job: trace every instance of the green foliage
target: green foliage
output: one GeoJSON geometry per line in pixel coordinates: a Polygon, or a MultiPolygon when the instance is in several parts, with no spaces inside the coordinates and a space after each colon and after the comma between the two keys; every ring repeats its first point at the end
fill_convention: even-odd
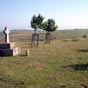
{"type": "Polygon", "coordinates": [[[48,19],[48,21],[44,23],[44,30],[48,32],[52,32],[56,30],[57,28],[56,24],[55,26],[55,21],[52,19],[48,19]]]}
{"type": "Polygon", "coordinates": [[[31,20],[31,27],[35,29],[35,33],[39,27],[40,29],[41,27],[41,25],[43,21],[44,17],[40,14],[38,16],[34,15],[31,20]]]}
{"type": "Polygon", "coordinates": [[[42,23],[40,28],[42,29],[46,29],[48,25],[48,23],[46,22],[44,22],[42,23]]]}
{"type": "Polygon", "coordinates": [[[37,25],[36,23],[37,21],[37,17],[34,15],[32,18],[31,23],[31,27],[35,29],[36,29],[37,25]]]}
{"type": "Polygon", "coordinates": [[[39,29],[43,29],[48,32],[52,32],[56,30],[57,28],[56,24],[55,26],[55,21],[52,19],[48,19],[47,22],[43,22],[44,18],[40,13],[38,16],[34,15],[31,20],[31,27],[35,29],[35,33],[39,27],[39,29]]]}

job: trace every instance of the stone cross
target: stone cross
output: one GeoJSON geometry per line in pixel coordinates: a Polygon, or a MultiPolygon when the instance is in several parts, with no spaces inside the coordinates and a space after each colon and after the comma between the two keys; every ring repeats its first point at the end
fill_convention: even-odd
{"type": "Polygon", "coordinates": [[[6,26],[3,32],[5,35],[5,43],[10,43],[9,36],[10,31],[9,31],[7,27],[6,26]]]}

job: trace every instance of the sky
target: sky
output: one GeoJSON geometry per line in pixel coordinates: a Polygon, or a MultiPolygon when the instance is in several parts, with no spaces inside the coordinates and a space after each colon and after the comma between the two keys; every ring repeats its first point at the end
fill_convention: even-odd
{"type": "Polygon", "coordinates": [[[6,26],[11,29],[31,29],[30,24],[31,19],[33,15],[38,15],[40,13],[43,17],[44,15],[45,19],[44,21],[48,20],[46,19],[51,19],[51,18],[55,20],[56,24],[57,25],[59,29],[66,29],[83,28],[88,28],[88,0],[0,0],[0,29],[4,29],[5,25],[6,26]]]}

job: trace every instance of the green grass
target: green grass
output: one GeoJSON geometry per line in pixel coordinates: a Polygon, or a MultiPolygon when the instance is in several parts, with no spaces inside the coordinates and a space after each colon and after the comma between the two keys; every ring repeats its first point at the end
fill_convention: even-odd
{"type": "Polygon", "coordinates": [[[88,46],[88,42],[87,40],[73,41],[67,41],[67,42],[60,40],[54,40],[56,41],[52,41],[50,45],[48,44],[44,44],[41,41],[39,47],[30,47],[30,42],[18,42],[18,46],[19,45],[23,48],[22,51],[21,55],[14,57],[0,57],[0,88],[80,88],[80,85],[83,83],[87,85],[88,83],[88,46]],[[28,49],[30,50],[30,56],[25,56],[25,50],[28,49]]]}
{"type": "MultiPolygon", "coordinates": [[[[17,45],[21,47],[21,53],[19,56],[11,57],[0,57],[0,88],[81,88],[80,84],[84,84],[88,86],[88,39],[72,38],[73,37],[68,38],[68,37],[51,41],[51,44],[44,44],[44,42],[43,41],[39,43],[39,47],[31,47],[30,45],[30,41],[28,40],[31,34],[32,33],[26,35],[27,32],[22,32],[22,35],[19,31],[18,35],[17,33],[13,33],[11,36],[11,41],[15,41],[17,44],[17,45]],[[26,49],[28,49],[30,50],[30,54],[29,56],[25,56],[26,49]]],[[[66,36],[65,34],[64,36],[66,36]]],[[[57,38],[57,35],[56,36],[57,38]]],[[[60,35],[59,36],[60,38],[60,35]]]]}

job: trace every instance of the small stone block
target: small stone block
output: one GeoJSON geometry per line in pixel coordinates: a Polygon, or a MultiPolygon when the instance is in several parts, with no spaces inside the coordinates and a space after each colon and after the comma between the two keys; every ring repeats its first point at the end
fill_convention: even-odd
{"type": "Polygon", "coordinates": [[[19,47],[17,47],[13,49],[13,56],[15,56],[19,54],[20,54],[21,51],[19,47]]]}
{"type": "Polygon", "coordinates": [[[26,52],[26,56],[29,56],[29,50],[27,48],[26,52]]]}

